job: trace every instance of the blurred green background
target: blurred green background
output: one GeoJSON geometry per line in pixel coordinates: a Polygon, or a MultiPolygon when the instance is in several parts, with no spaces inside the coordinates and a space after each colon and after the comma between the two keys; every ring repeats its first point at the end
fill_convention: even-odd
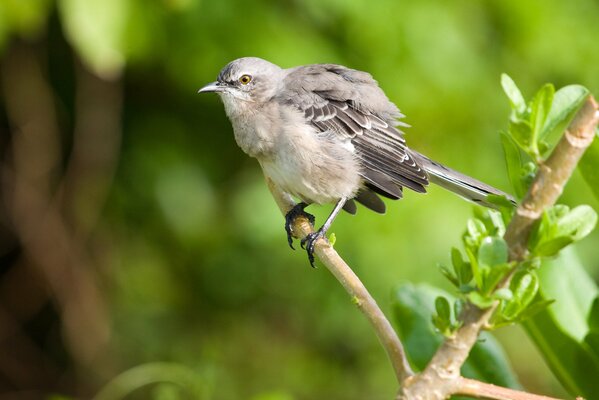
{"type": "MultiPolygon", "coordinates": [[[[240,56],[260,56],[285,67],[318,62],[337,63],[371,72],[389,96],[408,117],[407,143],[430,157],[505,190],[509,188],[498,131],[505,128],[509,109],[499,84],[500,72],[508,72],[529,96],[546,81],[559,86],[577,82],[599,94],[599,4],[596,0],[468,1],[215,0],[0,0],[0,148],[1,152],[0,261],[0,399],[38,399],[54,394],[87,399],[124,369],[163,360],[187,369],[215,399],[289,400],[294,399],[390,399],[397,389],[391,366],[370,327],[325,268],[310,269],[304,252],[288,249],[281,216],[266,187],[257,163],[238,149],[218,97],[196,94],[197,88],[214,79],[224,64],[240,56]]],[[[472,205],[433,187],[426,196],[408,192],[402,202],[389,202],[385,217],[360,209],[356,216],[342,215],[331,229],[337,236],[336,248],[359,275],[386,312],[390,312],[390,292],[400,281],[429,282],[449,290],[435,264],[448,261],[450,247],[457,244],[472,205]]],[[[521,328],[511,327],[497,332],[523,385],[532,391],[563,396],[562,390],[521,328]]],[[[567,186],[564,203],[599,205],[577,174],[567,186]]],[[[583,263],[596,280],[599,276],[599,261],[593,255],[599,235],[595,233],[577,247],[583,263]]],[[[184,398],[184,391],[154,386],[136,392],[138,397],[184,398]]],[[[309,207],[321,222],[331,207],[309,207]]]]}

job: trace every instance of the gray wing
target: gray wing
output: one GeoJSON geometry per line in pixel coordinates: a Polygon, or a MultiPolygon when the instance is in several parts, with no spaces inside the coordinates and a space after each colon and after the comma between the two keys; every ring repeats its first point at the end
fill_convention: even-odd
{"type": "Polygon", "coordinates": [[[402,116],[396,106],[391,103],[369,74],[336,65],[322,64],[300,67],[290,70],[284,81],[283,95],[279,100],[297,107],[304,113],[306,120],[322,132],[334,132],[344,140],[350,140],[362,165],[362,176],[368,189],[358,195],[355,199],[377,212],[380,207],[373,198],[380,200],[372,193],[365,193],[369,189],[381,195],[395,199],[402,197],[402,187],[407,187],[418,192],[425,192],[428,181],[427,174],[408,150],[402,133],[393,125],[403,125],[396,119],[402,116]]]}

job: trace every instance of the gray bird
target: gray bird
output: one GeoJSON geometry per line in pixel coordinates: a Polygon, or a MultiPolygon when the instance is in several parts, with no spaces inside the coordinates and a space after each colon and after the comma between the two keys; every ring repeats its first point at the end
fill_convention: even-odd
{"type": "Polygon", "coordinates": [[[311,266],[314,262],[313,252],[316,240],[325,235],[341,208],[352,214],[356,212],[355,200],[375,212],[385,213],[385,205],[378,195],[400,200],[404,187],[424,194],[429,180],[469,200],[488,207],[496,207],[486,199],[489,194],[504,196],[514,203],[510,196],[494,188],[442,165],[407,147],[403,133],[397,128],[409,126],[399,120],[404,116],[387,97],[370,74],[334,64],[314,64],[285,69],[260,58],[247,57],[232,61],[221,70],[216,81],[201,88],[198,93],[217,92],[224,103],[226,113],[232,124],[236,141],[244,152],[258,160],[265,174],[283,191],[301,200],[287,215],[285,227],[289,244],[292,248],[291,221],[301,213],[313,221],[313,216],[304,212],[306,205],[333,203],[337,204],[322,227],[302,240],[301,245],[306,247],[311,266]]]}

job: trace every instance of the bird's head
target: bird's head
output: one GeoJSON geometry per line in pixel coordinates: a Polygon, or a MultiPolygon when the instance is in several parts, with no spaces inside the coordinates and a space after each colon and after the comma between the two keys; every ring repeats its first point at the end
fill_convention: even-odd
{"type": "Polygon", "coordinates": [[[275,92],[280,81],[280,75],[283,70],[278,66],[260,58],[250,57],[245,57],[233,61],[226,65],[220,72],[216,81],[209,84],[201,88],[198,93],[216,92],[222,97],[225,102],[262,102],[270,99],[275,92]]]}

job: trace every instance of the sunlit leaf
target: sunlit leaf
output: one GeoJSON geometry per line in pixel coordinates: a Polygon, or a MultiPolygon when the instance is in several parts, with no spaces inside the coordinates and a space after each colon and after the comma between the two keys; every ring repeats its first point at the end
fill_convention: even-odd
{"type": "Polygon", "coordinates": [[[499,236],[491,236],[485,238],[480,245],[478,252],[478,262],[483,265],[492,266],[506,263],[508,258],[508,249],[505,240],[499,236]]]}
{"type": "Polygon", "coordinates": [[[597,222],[597,214],[589,205],[580,205],[571,210],[565,215],[558,220],[558,235],[568,235],[575,241],[580,240],[588,235],[594,228],[597,222]]]}
{"type": "MultiPolygon", "coordinates": [[[[541,137],[540,136],[550,111],[555,91],[553,84],[546,84],[539,90],[533,99],[531,106],[531,114],[530,119],[532,130],[531,144],[533,145],[533,151],[538,152],[538,141],[541,137]]],[[[536,157],[539,154],[535,154],[536,157]]]]}
{"type": "Polygon", "coordinates": [[[520,91],[515,83],[509,75],[502,73],[501,78],[501,84],[505,93],[507,96],[513,109],[518,113],[523,113],[526,109],[526,103],[520,91]]]}
{"type": "Polygon", "coordinates": [[[545,137],[560,124],[570,119],[573,115],[580,107],[589,94],[589,90],[581,85],[570,85],[560,89],[555,93],[551,107],[540,135],[541,139],[545,137]]]}
{"type": "Polygon", "coordinates": [[[522,199],[525,194],[527,189],[523,184],[521,177],[521,172],[523,164],[520,150],[517,145],[511,137],[511,136],[504,132],[501,132],[501,138],[509,179],[518,199],[522,199]]]}
{"type": "Polygon", "coordinates": [[[486,296],[476,291],[474,291],[467,294],[467,297],[470,302],[475,305],[479,308],[484,309],[491,307],[494,303],[495,299],[490,296],[486,296]]]}

